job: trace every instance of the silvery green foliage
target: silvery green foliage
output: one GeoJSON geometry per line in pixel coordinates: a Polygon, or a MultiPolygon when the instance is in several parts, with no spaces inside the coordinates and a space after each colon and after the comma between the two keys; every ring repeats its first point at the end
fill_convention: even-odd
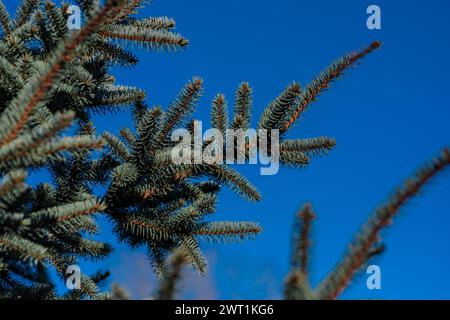
{"type": "MultiPolygon", "coordinates": [[[[257,190],[242,176],[232,168],[224,165],[209,165],[203,164],[189,165],[173,163],[169,154],[173,146],[168,136],[183,117],[182,113],[192,112],[194,102],[200,91],[201,80],[195,77],[183,89],[165,114],[159,107],[149,108],[144,103],[139,103],[134,107],[135,123],[135,133],[129,129],[122,130],[120,138],[106,132],[103,135],[110,153],[116,163],[112,173],[112,178],[107,190],[104,200],[108,208],[107,214],[115,224],[115,230],[121,239],[133,246],[146,245],[156,271],[161,271],[167,255],[175,249],[181,250],[194,267],[202,273],[206,272],[207,266],[206,260],[201,253],[198,240],[203,239],[219,241],[241,241],[248,238],[252,238],[262,230],[256,222],[207,222],[208,217],[214,213],[218,193],[223,185],[227,185],[244,197],[250,200],[259,200],[260,196],[257,190]]],[[[104,160],[110,162],[109,158],[105,156],[104,160]]]]}
{"type": "MultiPolygon", "coordinates": [[[[96,136],[88,120],[93,112],[109,110],[139,101],[145,96],[141,90],[116,84],[108,69],[115,65],[129,66],[137,63],[133,54],[117,44],[117,38],[104,34],[111,26],[143,23],[138,31],[159,35],[144,41],[156,41],[166,49],[182,48],[188,42],[173,43],[173,34],[168,30],[174,27],[170,19],[160,18],[140,21],[129,17],[141,1],[107,1],[104,7],[98,6],[98,1],[80,1],[86,13],[86,26],[80,33],[73,33],[67,30],[67,4],[57,8],[51,1],[23,0],[12,19],[1,0],[0,3],[0,298],[13,299],[56,299],[55,288],[48,275],[48,267],[55,269],[61,278],[65,279],[67,267],[74,264],[80,259],[98,260],[107,257],[111,250],[111,245],[92,240],[90,236],[97,233],[97,227],[93,215],[106,209],[100,198],[93,196],[92,187],[107,180],[108,168],[101,167],[108,162],[92,159],[92,150],[100,149],[105,142],[96,136]],[[53,181],[31,187],[26,184],[27,171],[43,168],[49,170],[53,181]],[[73,136],[61,136],[62,132],[69,128],[73,122],[77,122],[79,128],[73,136]]],[[[97,285],[104,277],[100,275],[89,276],[81,275],[81,289],[70,292],[65,298],[104,298],[97,285]]],[[[113,29],[118,35],[134,37],[140,34],[121,30],[113,29]]]]}
{"type": "MultiPolygon", "coordinates": [[[[207,264],[200,250],[199,241],[203,239],[222,242],[241,240],[252,238],[262,230],[256,222],[228,221],[211,222],[211,216],[215,210],[215,204],[218,193],[223,187],[228,187],[243,198],[250,201],[259,201],[261,197],[257,189],[243,176],[229,165],[222,163],[175,163],[172,159],[172,151],[177,142],[171,141],[171,134],[175,129],[182,128],[192,132],[194,120],[192,114],[200,98],[203,82],[201,78],[195,77],[182,88],[165,112],[160,106],[150,108],[142,101],[134,106],[134,128],[122,129],[119,137],[107,132],[102,135],[107,144],[107,155],[103,158],[110,164],[113,159],[112,178],[107,190],[104,200],[108,208],[107,214],[114,223],[116,232],[121,240],[133,246],[146,246],[151,260],[157,272],[162,270],[167,256],[175,250],[184,252],[189,262],[202,273],[206,272],[207,264]]],[[[211,122],[213,128],[217,128],[224,132],[228,129],[245,130],[249,128],[252,120],[252,90],[249,84],[244,82],[237,88],[232,120],[228,120],[227,100],[223,94],[217,94],[212,103],[211,122]]],[[[310,157],[319,154],[324,154],[335,146],[334,139],[325,137],[291,140],[283,136],[280,145],[281,163],[287,166],[303,167],[309,163],[310,157]]],[[[259,129],[279,129],[278,123],[283,119],[284,114],[273,110],[284,107],[294,108],[300,101],[300,85],[292,84],[267,106],[261,117],[259,129]]],[[[230,149],[237,151],[236,141],[231,145],[224,144],[223,155],[230,149]]]]}
{"type": "MultiPolygon", "coordinates": [[[[90,236],[96,233],[94,214],[103,213],[112,221],[119,238],[132,246],[146,245],[155,269],[161,270],[166,256],[175,249],[185,255],[187,260],[201,272],[205,272],[207,264],[199,248],[199,239],[230,241],[248,239],[260,232],[260,226],[253,222],[210,222],[208,218],[214,212],[218,193],[223,186],[229,187],[247,200],[260,200],[257,189],[234,169],[225,165],[176,165],[169,160],[171,146],[170,135],[178,126],[192,130],[192,113],[200,96],[202,85],[201,79],[195,78],[186,85],[166,111],[158,107],[150,108],[145,105],[145,93],[140,89],[117,84],[110,71],[113,66],[135,66],[138,60],[127,47],[136,45],[144,49],[172,51],[184,48],[189,42],[174,31],[175,21],[164,17],[137,19],[134,15],[145,0],[107,0],[103,6],[96,0],[78,0],[84,16],[84,26],[78,33],[67,30],[68,5],[56,6],[50,1],[36,0],[22,0],[13,18],[0,0],[0,179],[0,298],[47,299],[58,298],[47,273],[51,267],[64,279],[67,267],[77,263],[80,258],[96,260],[106,257],[111,250],[110,245],[92,240],[90,236]],[[93,113],[113,111],[126,106],[134,106],[134,128],[121,130],[121,139],[107,132],[98,138],[90,121],[93,113]],[[31,187],[25,184],[26,176],[32,170],[46,170],[53,180],[31,187]],[[72,123],[78,128],[72,136],[61,135],[72,123]],[[103,194],[94,195],[94,187],[103,187],[103,194]],[[103,153],[94,152],[106,145],[103,153]]],[[[346,56],[331,66],[302,91],[299,84],[291,84],[267,106],[260,119],[258,129],[279,129],[283,133],[280,151],[282,163],[287,166],[301,167],[307,164],[311,156],[326,152],[335,145],[332,138],[286,139],[286,131],[314,99],[347,68],[379,45],[372,45],[369,49],[346,56]]],[[[233,116],[229,120],[225,97],[219,94],[212,103],[212,126],[221,129],[248,129],[252,120],[252,90],[247,83],[241,83],[236,93],[233,116]]],[[[63,298],[105,298],[97,286],[107,275],[98,274],[90,277],[82,274],[81,289],[67,293],[63,298]]]]}

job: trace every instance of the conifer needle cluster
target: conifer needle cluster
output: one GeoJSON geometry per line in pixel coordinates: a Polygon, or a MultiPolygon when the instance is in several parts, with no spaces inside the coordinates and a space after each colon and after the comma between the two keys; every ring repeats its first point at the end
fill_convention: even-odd
{"type": "MultiPolygon", "coordinates": [[[[166,257],[174,251],[182,252],[186,260],[201,272],[206,272],[207,264],[201,252],[199,240],[234,241],[252,238],[262,230],[257,222],[211,222],[209,217],[214,213],[219,191],[227,186],[249,201],[259,201],[261,197],[256,188],[236,170],[227,165],[209,164],[173,164],[169,157],[173,142],[168,138],[176,128],[192,128],[192,114],[204,88],[202,79],[194,78],[186,84],[167,108],[148,106],[145,92],[138,88],[117,84],[111,68],[135,66],[138,61],[131,48],[137,47],[151,51],[173,51],[185,48],[189,41],[175,31],[175,20],[165,17],[138,18],[136,14],[146,1],[138,0],[77,0],[83,14],[84,26],[78,32],[67,29],[68,4],[56,5],[51,0],[22,0],[13,17],[0,0],[0,298],[45,299],[59,298],[50,275],[53,270],[64,280],[69,266],[78,264],[79,259],[105,259],[113,249],[109,244],[93,240],[98,231],[95,215],[102,214],[110,220],[119,239],[133,247],[146,246],[152,263],[157,271],[164,274],[166,257]],[[105,132],[97,134],[91,119],[94,113],[114,112],[120,108],[131,108],[134,118],[133,127],[122,129],[119,134],[105,132]],[[27,175],[48,173],[51,179],[30,186],[26,184],[27,175]]],[[[312,102],[349,68],[381,45],[375,42],[365,49],[346,55],[329,66],[304,88],[297,83],[289,84],[264,110],[258,122],[258,129],[278,129],[282,133],[280,149],[281,163],[287,166],[302,167],[308,164],[312,156],[325,153],[333,148],[335,141],[328,137],[301,139],[287,139],[287,132],[312,102]]],[[[228,119],[227,100],[223,94],[218,94],[212,102],[211,115],[212,126],[219,129],[249,129],[252,119],[252,88],[245,81],[237,88],[233,115],[228,119]]],[[[81,275],[81,286],[62,297],[69,299],[99,299],[108,297],[99,287],[109,274],[99,273],[92,275],[81,275]]]]}

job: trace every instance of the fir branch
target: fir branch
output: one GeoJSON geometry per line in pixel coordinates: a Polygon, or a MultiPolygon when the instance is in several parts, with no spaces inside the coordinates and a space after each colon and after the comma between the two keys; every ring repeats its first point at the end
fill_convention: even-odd
{"type": "Polygon", "coordinates": [[[211,114],[211,122],[212,128],[219,129],[222,133],[226,133],[225,132],[228,127],[228,119],[227,102],[225,96],[222,94],[217,94],[213,100],[211,114]]]}
{"type": "Polygon", "coordinates": [[[20,4],[17,9],[16,14],[14,21],[14,25],[16,28],[24,25],[33,15],[33,14],[41,3],[43,1],[39,0],[23,0],[20,4]]]}
{"type": "Polygon", "coordinates": [[[46,14],[50,23],[52,28],[53,28],[57,35],[59,39],[63,39],[67,33],[68,31],[66,20],[62,13],[55,5],[51,0],[46,0],[45,5],[46,14]]]}
{"type": "Polygon", "coordinates": [[[110,85],[100,89],[91,103],[98,108],[99,106],[114,105],[114,106],[129,105],[145,99],[146,94],[141,90],[136,88],[124,86],[116,86],[110,85]]]}
{"type": "Polygon", "coordinates": [[[293,140],[284,140],[280,145],[280,152],[291,152],[302,153],[309,156],[321,154],[325,154],[329,151],[335,146],[336,142],[335,138],[323,137],[318,137],[314,138],[293,140]]]}
{"type": "Polygon", "coordinates": [[[229,186],[232,190],[243,196],[247,199],[251,201],[258,201],[262,198],[258,191],[248,180],[235,170],[230,167],[223,165],[212,165],[207,167],[208,171],[212,176],[216,178],[224,184],[229,186]]]}
{"type": "Polygon", "coordinates": [[[30,261],[35,264],[39,262],[44,262],[48,257],[47,249],[41,245],[38,244],[13,234],[7,234],[0,236],[0,250],[5,250],[12,251],[20,259],[26,261],[30,261]]]}
{"type": "Polygon", "coordinates": [[[45,144],[70,125],[75,116],[74,112],[69,112],[64,114],[57,114],[49,121],[25,134],[14,140],[0,149],[0,162],[6,161],[12,157],[19,157],[28,153],[36,149],[40,146],[45,144]]]}
{"type": "Polygon", "coordinates": [[[2,201],[5,196],[12,191],[24,186],[25,184],[25,180],[27,176],[25,171],[17,170],[19,171],[13,171],[6,175],[0,182],[0,201],[2,201]]]}
{"type": "MultiPolygon", "coordinates": [[[[89,298],[95,300],[101,299],[102,295],[100,294],[100,290],[95,282],[84,274],[81,274],[80,289],[81,293],[85,295],[89,298]]],[[[75,263],[75,261],[66,257],[61,256],[50,252],[49,256],[49,260],[55,268],[62,279],[65,279],[67,267],[75,263]]]]}
{"type": "Polygon", "coordinates": [[[215,195],[202,194],[190,205],[181,209],[178,213],[172,216],[167,219],[165,219],[164,224],[176,230],[177,229],[187,228],[195,226],[196,223],[206,215],[215,212],[216,199],[215,195]]]}
{"type": "Polygon", "coordinates": [[[195,77],[184,86],[175,100],[171,104],[167,112],[165,113],[163,122],[159,131],[156,144],[158,146],[164,142],[169,134],[175,127],[178,124],[186,117],[186,115],[193,111],[198,100],[200,96],[202,87],[203,79],[195,77]]]}
{"type": "Polygon", "coordinates": [[[1,83],[8,87],[12,90],[17,91],[15,90],[20,90],[22,87],[24,82],[22,77],[17,71],[13,64],[9,62],[6,58],[0,56],[0,79],[1,83]]]}
{"type": "Polygon", "coordinates": [[[137,13],[137,10],[139,7],[142,8],[142,5],[148,0],[126,0],[122,6],[116,8],[116,10],[112,12],[108,15],[108,19],[105,21],[109,24],[120,23],[124,23],[131,18],[130,16],[137,13]]]}
{"type": "Polygon", "coordinates": [[[103,140],[93,138],[89,136],[77,136],[75,137],[65,137],[38,147],[32,152],[28,150],[24,150],[4,155],[1,159],[0,166],[7,169],[16,168],[23,168],[40,166],[47,162],[48,160],[53,159],[63,152],[70,151],[77,151],[95,149],[101,149],[104,144],[103,140]]]}
{"type": "Polygon", "coordinates": [[[132,131],[128,128],[122,128],[120,131],[120,135],[126,143],[132,147],[135,147],[136,145],[136,139],[132,131]]]}
{"type": "Polygon", "coordinates": [[[288,275],[285,282],[284,292],[284,296],[286,300],[315,300],[317,299],[310,285],[309,280],[306,274],[300,271],[301,270],[293,269],[288,275]]]}
{"type": "Polygon", "coordinates": [[[169,263],[163,270],[161,275],[161,279],[159,283],[158,289],[155,295],[155,299],[160,300],[171,300],[175,299],[175,295],[177,291],[181,277],[182,270],[186,263],[186,258],[184,254],[178,250],[173,253],[169,259],[169,263]]]}
{"type": "Polygon", "coordinates": [[[6,34],[9,34],[11,31],[11,23],[9,14],[2,0],[0,0],[0,24],[6,34]]]}
{"type": "Polygon", "coordinates": [[[301,89],[300,84],[294,82],[286,87],[282,93],[267,106],[263,112],[259,121],[258,128],[265,129],[280,129],[282,120],[283,120],[286,112],[292,108],[292,106],[296,104],[301,94],[301,89]]]}
{"type": "Polygon", "coordinates": [[[131,298],[131,297],[128,291],[123,288],[119,285],[117,284],[113,284],[111,287],[111,300],[130,300],[131,298]]]}
{"type": "Polygon", "coordinates": [[[332,64],[315,78],[311,82],[302,92],[299,102],[294,105],[290,110],[287,110],[287,115],[280,129],[281,133],[286,132],[294,122],[308,106],[311,102],[315,101],[319,94],[321,93],[329,87],[331,83],[341,77],[344,71],[356,64],[356,63],[374,50],[380,47],[381,43],[375,40],[369,47],[359,52],[356,52],[346,55],[332,64]]]}
{"type": "Polygon", "coordinates": [[[198,242],[194,237],[190,236],[185,236],[180,239],[179,245],[179,249],[185,256],[188,261],[202,274],[206,274],[208,268],[207,259],[203,256],[199,247],[198,242]]]}
{"type": "Polygon", "coordinates": [[[242,82],[244,83],[240,84],[236,92],[235,104],[234,109],[234,117],[232,122],[230,128],[235,130],[240,129],[246,130],[249,128],[251,119],[252,97],[252,90],[247,82],[242,82]]]}
{"type": "Polygon", "coordinates": [[[154,240],[158,241],[171,239],[174,236],[172,232],[175,230],[159,224],[153,220],[149,220],[142,216],[134,215],[130,215],[128,216],[120,218],[120,225],[124,231],[129,232],[138,237],[143,238],[149,240],[154,240]]]}
{"type": "Polygon", "coordinates": [[[129,160],[131,156],[131,153],[127,146],[115,136],[108,132],[104,132],[102,135],[103,139],[107,142],[109,148],[110,148],[114,155],[125,161],[129,160]]]}
{"type": "Polygon", "coordinates": [[[146,49],[155,50],[161,50],[174,51],[185,47],[190,43],[179,34],[162,30],[147,29],[143,29],[142,26],[137,26],[121,24],[117,24],[115,25],[109,25],[100,32],[101,35],[112,39],[121,40],[126,40],[125,44],[128,42],[136,43],[146,49]]]}
{"type": "Polygon", "coordinates": [[[317,296],[321,299],[335,299],[347,286],[355,274],[367,260],[367,256],[371,254],[375,244],[379,241],[379,235],[382,230],[391,224],[393,218],[398,214],[400,210],[410,199],[419,194],[423,187],[427,184],[438,174],[450,165],[450,149],[444,148],[441,154],[421,169],[411,178],[406,181],[403,186],[396,191],[388,202],[376,209],[374,213],[356,236],[354,241],[341,261],[320,285],[317,291],[317,296]]]}
{"type": "Polygon", "coordinates": [[[170,30],[175,28],[176,27],[176,23],[174,19],[166,17],[150,17],[148,18],[138,19],[131,22],[133,26],[145,29],[160,30],[170,30]]]}
{"type": "Polygon", "coordinates": [[[82,216],[88,216],[101,211],[105,210],[105,206],[100,203],[95,199],[91,199],[87,200],[74,203],[66,204],[55,207],[48,208],[44,210],[32,213],[30,217],[30,225],[34,227],[42,226],[44,225],[49,226],[81,217],[82,216]]]}
{"type": "Polygon", "coordinates": [[[283,150],[284,151],[280,151],[280,160],[282,164],[288,167],[303,167],[309,164],[310,160],[310,159],[307,155],[302,152],[295,151],[291,151],[283,150]]]}
{"type": "MultiPolygon", "coordinates": [[[[0,118],[0,122],[8,125],[7,128],[0,131],[0,147],[11,142],[19,135],[28,121],[31,114],[50,88],[64,64],[72,61],[73,55],[78,47],[95,31],[109,12],[121,4],[125,0],[110,0],[96,17],[90,20],[88,24],[69,41],[60,46],[48,64],[39,75],[35,76],[24,88],[19,94],[18,98],[14,99],[4,112],[0,118]]],[[[27,12],[33,8],[34,0],[25,0],[19,12],[27,12]]]]}
{"type": "Polygon", "coordinates": [[[135,183],[139,176],[139,171],[137,167],[133,164],[131,163],[124,163],[120,165],[113,169],[113,181],[112,183],[114,187],[128,187],[132,184],[135,183]]]}
{"type": "Polygon", "coordinates": [[[311,245],[310,235],[311,229],[312,220],[315,219],[315,215],[310,204],[306,204],[297,215],[298,223],[295,228],[297,229],[300,228],[300,233],[296,229],[294,235],[293,246],[291,262],[293,268],[298,270],[307,276],[308,274],[309,253],[309,249],[311,245]]]}
{"type": "Polygon", "coordinates": [[[161,107],[157,107],[152,109],[148,109],[143,112],[141,117],[139,117],[139,121],[134,121],[138,123],[136,123],[136,129],[139,135],[136,142],[136,148],[135,152],[142,162],[143,164],[149,155],[147,151],[150,150],[152,145],[156,139],[156,136],[158,131],[162,113],[161,107]]]}
{"type": "Polygon", "coordinates": [[[233,241],[241,242],[247,239],[253,239],[257,235],[262,232],[262,228],[259,224],[252,222],[246,222],[242,221],[238,222],[226,222],[223,221],[219,222],[212,222],[206,223],[200,228],[193,233],[196,235],[201,236],[206,238],[211,241],[216,242],[235,242],[233,241]]]}
{"type": "Polygon", "coordinates": [[[87,18],[87,19],[91,19],[99,9],[100,7],[100,0],[76,0],[77,3],[80,7],[87,18]]]}
{"type": "MultiPolygon", "coordinates": [[[[67,245],[67,250],[72,253],[91,261],[97,261],[102,260],[108,257],[113,250],[112,246],[108,243],[99,242],[94,240],[88,239],[83,238],[77,235],[77,236],[68,237],[64,240],[67,245]]],[[[99,277],[95,279],[91,279],[97,284],[102,282],[101,278],[99,273],[99,277]]],[[[108,275],[103,275],[106,277],[108,275]]]]}
{"type": "Polygon", "coordinates": [[[111,60],[118,64],[125,66],[132,66],[136,65],[138,61],[136,56],[131,52],[126,50],[120,46],[116,44],[112,43],[108,40],[98,35],[93,35],[92,37],[91,46],[86,47],[86,56],[82,58],[85,63],[95,63],[98,59],[102,59],[111,60]]]}

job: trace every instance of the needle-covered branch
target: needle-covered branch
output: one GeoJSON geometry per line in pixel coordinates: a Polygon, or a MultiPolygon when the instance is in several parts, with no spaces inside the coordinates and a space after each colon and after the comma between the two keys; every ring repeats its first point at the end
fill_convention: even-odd
{"type": "Polygon", "coordinates": [[[309,205],[305,206],[300,215],[301,221],[301,234],[295,233],[292,258],[292,268],[285,283],[285,298],[290,299],[319,299],[323,300],[336,299],[347,287],[353,279],[356,273],[374,257],[381,253],[384,249],[384,244],[381,243],[380,232],[391,225],[393,220],[410,200],[421,192],[425,186],[431,182],[435,177],[450,166],[450,148],[444,148],[440,154],[419,170],[396,191],[386,203],[377,208],[356,236],[341,260],[319,285],[316,289],[311,289],[307,271],[310,223],[314,216],[311,211],[309,205]]]}

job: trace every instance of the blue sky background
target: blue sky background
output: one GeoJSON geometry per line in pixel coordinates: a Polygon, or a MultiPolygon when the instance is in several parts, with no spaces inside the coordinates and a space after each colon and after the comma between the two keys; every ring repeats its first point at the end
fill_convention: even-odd
{"type": "MultiPolygon", "coordinates": [[[[166,15],[177,19],[178,31],[192,41],[186,51],[170,54],[139,51],[140,63],[136,69],[119,69],[115,71],[119,83],[138,86],[148,91],[148,103],[167,106],[183,84],[195,74],[205,79],[205,92],[195,117],[208,122],[211,98],[220,91],[232,102],[236,86],[243,81],[249,81],[254,90],[254,126],[265,106],[293,79],[305,84],[332,61],[348,51],[360,48],[377,39],[383,42],[382,49],[374,53],[339,81],[310,108],[289,134],[291,138],[334,136],[338,145],[328,156],[314,159],[309,167],[299,170],[282,168],[276,176],[260,176],[257,165],[239,168],[261,191],[264,199],[258,204],[247,203],[228,190],[222,191],[215,220],[251,220],[260,222],[265,230],[255,241],[234,245],[203,245],[210,260],[212,269],[207,277],[187,275],[184,282],[183,298],[255,299],[280,298],[284,278],[289,269],[290,234],[295,212],[304,202],[311,201],[318,216],[314,226],[311,271],[314,284],[321,280],[336,263],[354,234],[377,205],[384,201],[392,190],[418,167],[450,142],[450,94],[449,89],[450,57],[450,3],[446,1],[346,1],[253,0],[227,1],[194,0],[155,0],[141,13],[146,16],[166,15]],[[382,12],[382,30],[367,30],[366,25],[366,7],[371,4],[380,5],[382,12]]],[[[410,203],[395,220],[394,225],[382,234],[388,250],[375,261],[382,269],[382,290],[370,291],[365,286],[366,276],[362,273],[341,298],[428,299],[450,299],[449,253],[450,235],[450,173],[445,173],[429,185],[424,194],[410,203]]],[[[101,267],[113,271],[112,282],[118,282],[129,289],[135,298],[148,297],[155,284],[143,250],[131,251],[119,243],[112,258],[101,263],[82,265],[87,273],[101,267]]],[[[98,131],[107,130],[117,133],[120,128],[130,124],[130,116],[125,112],[116,115],[96,118],[98,131]]],[[[116,243],[109,226],[102,222],[103,239],[116,243]]]]}

